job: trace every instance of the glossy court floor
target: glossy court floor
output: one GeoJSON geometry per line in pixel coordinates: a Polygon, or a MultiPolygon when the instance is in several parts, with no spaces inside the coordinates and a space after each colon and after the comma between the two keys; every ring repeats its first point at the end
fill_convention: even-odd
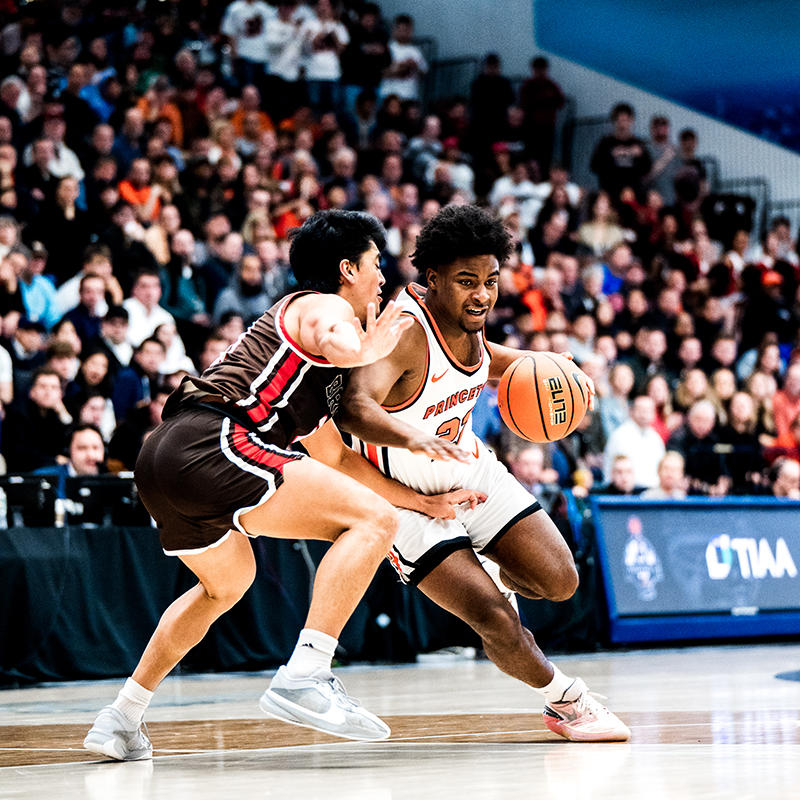
{"type": "Polygon", "coordinates": [[[375,800],[493,798],[682,800],[686,798],[800,798],[800,682],[778,678],[800,672],[800,644],[619,652],[558,658],[563,671],[582,676],[632,728],[633,738],[626,744],[580,744],[565,742],[543,728],[539,695],[497,671],[490,662],[461,660],[392,667],[354,667],[338,671],[350,692],[392,725],[391,740],[367,744],[344,741],[265,718],[256,707],[269,673],[171,677],[162,687],[147,717],[156,755],[152,762],[109,763],[81,750],[81,741],[98,707],[113,699],[120,681],[70,683],[0,691],[0,798],[119,800],[203,798],[263,798],[375,800]]]}

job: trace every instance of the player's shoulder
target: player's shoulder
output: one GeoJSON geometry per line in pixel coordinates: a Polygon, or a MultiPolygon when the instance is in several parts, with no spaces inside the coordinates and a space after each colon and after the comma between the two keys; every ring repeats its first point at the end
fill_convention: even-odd
{"type": "Polygon", "coordinates": [[[304,317],[308,315],[334,316],[350,322],[354,316],[354,311],[349,302],[338,294],[313,292],[298,295],[288,301],[287,311],[298,317],[304,317]]]}

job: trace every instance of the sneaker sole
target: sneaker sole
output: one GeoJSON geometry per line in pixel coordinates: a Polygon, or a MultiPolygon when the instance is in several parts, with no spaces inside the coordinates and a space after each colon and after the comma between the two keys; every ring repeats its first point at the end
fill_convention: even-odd
{"type": "Polygon", "coordinates": [[[357,741],[380,741],[389,738],[391,732],[388,728],[384,735],[373,735],[354,733],[347,733],[340,730],[333,730],[329,728],[323,727],[323,723],[316,724],[310,721],[298,718],[291,710],[277,703],[266,691],[259,700],[259,706],[262,712],[281,721],[302,727],[308,728],[339,737],[357,741]]]}
{"type": "Polygon", "coordinates": [[[91,740],[87,737],[83,743],[84,749],[99,755],[103,755],[117,761],[130,761],[147,760],[152,759],[152,751],[148,752],[136,757],[126,757],[118,753],[114,747],[112,740],[103,741],[91,740]]]}
{"type": "Polygon", "coordinates": [[[570,741],[579,742],[624,742],[629,740],[630,736],[630,731],[617,733],[611,732],[607,734],[589,733],[585,734],[575,733],[565,730],[559,721],[548,715],[543,715],[544,723],[549,730],[570,741]]]}

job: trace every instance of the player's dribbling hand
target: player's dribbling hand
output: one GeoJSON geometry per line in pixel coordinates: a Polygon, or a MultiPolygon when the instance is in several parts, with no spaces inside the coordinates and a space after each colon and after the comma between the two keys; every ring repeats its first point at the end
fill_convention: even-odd
{"type": "MultiPolygon", "coordinates": [[[[587,384],[588,398],[587,406],[588,410],[593,411],[595,410],[596,400],[596,389],[593,380],[581,369],[581,374],[587,384]]],[[[574,362],[574,357],[572,353],[568,351],[560,352],[560,355],[574,362]]]]}
{"type": "Polygon", "coordinates": [[[391,353],[399,341],[403,332],[414,324],[414,318],[409,315],[401,319],[402,308],[391,300],[380,315],[376,317],[376,308],[374,303],[367,304],[366,321],[363,330],[360,321],[356,316],[353,321],[360,343],[360,364],[366,364],[377,361],[391,353]]]}
{"type": "Polygon", "coordinates": [[[422,512],[433,518],[455,519],[455,506],[469,503],[469,509],[474,509],[480,504],[486,501],[487,497],[486,493],[465,489],[460,489],[441,494],[428,496],[423,496],[423,505],[422,512]]]}

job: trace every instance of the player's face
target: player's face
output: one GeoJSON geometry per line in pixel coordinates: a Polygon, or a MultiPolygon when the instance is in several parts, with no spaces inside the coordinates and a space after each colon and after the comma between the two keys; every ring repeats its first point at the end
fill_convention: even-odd
{"type": "Polygon", "coordinates": [[[378,313],[381,300],[381,288],[385,282],[380,266],[380,252],[375,244],[371,242],[369,247],[359,258],[356,264],[354,273],[355,281],[353,286],[354,294],[352,301],[356,314],[363,323],[366,319],[367,303],[373,302],[378,313]]]}
{"type": "Polygon", "coordinates": [[[445,316],[456,326],[468,333],[480,331],[484,326],[489,311],[494,307],[498,295],[499,265],[495,255],[480,255],[467,258],[458,259],[451,264],[437,271],[429,270],[428,275],[429,286],[434,291],[436,312],[445,316]]]}

